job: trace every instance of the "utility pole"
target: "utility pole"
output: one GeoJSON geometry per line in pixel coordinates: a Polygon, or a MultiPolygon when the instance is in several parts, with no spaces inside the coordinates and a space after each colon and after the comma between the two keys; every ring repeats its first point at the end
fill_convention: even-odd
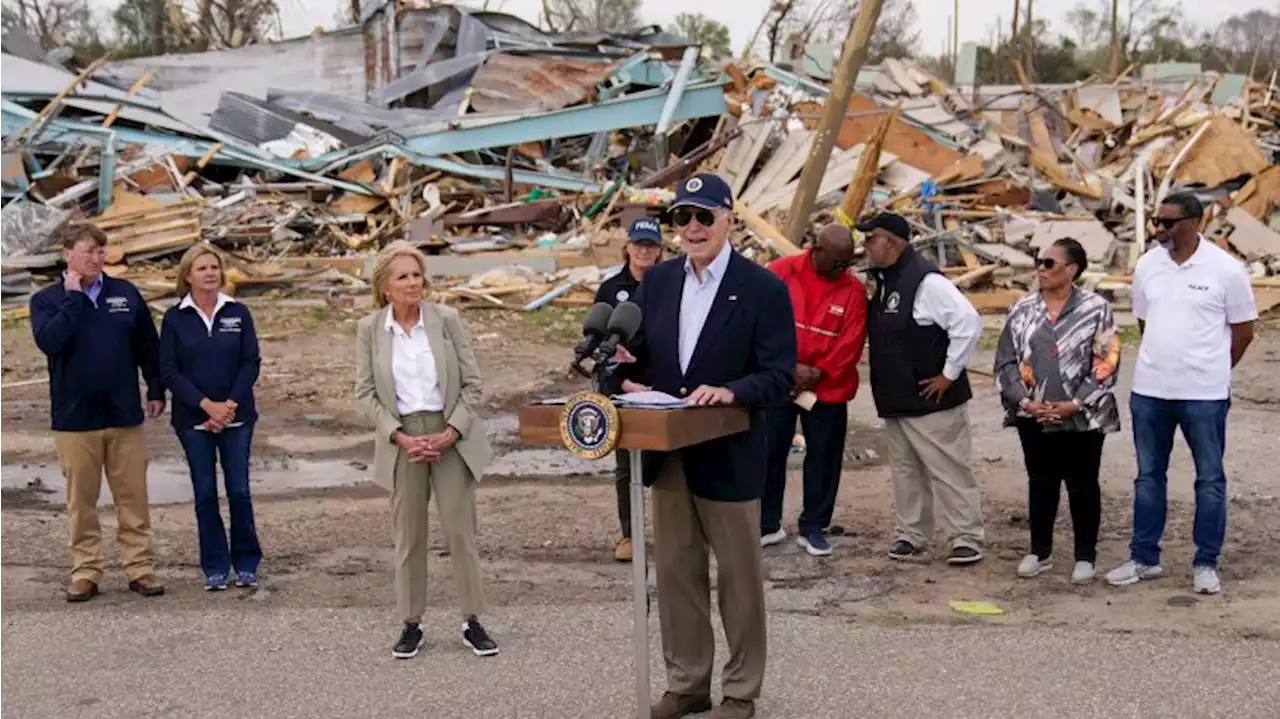
{"type": "Polygon", "coordinates": [[[1020,14],[1020,0],[1014,0],[1014,6],[1012,20],[1011,38],[1016,40],[1018,33],[1020,14]]]}
{"type": "Polygon", "coordinates": [[[802,170],[797,190],[788,213],[786,236],[796,245],[802,245],[809,218],[839,129],[845,116],[859,70],[866,59],[869,43],[885,0],[862,0],[858,14],[847,35],[819,125],[813,137],[810,153],[802,170]]]}
{"type": "Polygon", "coordinates": [[[953,69],[953,74],[952,81],[955,82],[958,65],[959,43],[958,44],[959,30],[959,6],[960,0],[954,0],[953,17],[953,36],[952,43],[953,61],[952,65],[953,69]]]}
{"type": "Polygon", "coordinates": [[[1035,32],[1033,10],[1033,6],[1034,0],[1028,0],[1027,5],[1026,32],[1028,36],[1026,66],[1028,77],[1034,81],[1035,72],[1034,65],[1035,43],[1035,32]]]}
{"type": "Polygon", "coordinates": [[[1111,27],[1111,73],[1113,80],[1118,76],[1119,70],[1119,42],[1118,19],[1118,8],[1119,0],[1112,0],[1111,27]]]}

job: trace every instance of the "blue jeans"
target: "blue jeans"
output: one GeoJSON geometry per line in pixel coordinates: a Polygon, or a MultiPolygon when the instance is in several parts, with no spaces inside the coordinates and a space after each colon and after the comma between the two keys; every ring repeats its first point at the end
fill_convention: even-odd
{"type": "Polygon", "coordinates": [[[262,554],[255,526],[249,481],[249,458],[254,425],[248,422],[240,427],[230,428],[219,433],[191,429],[179,430],[178,435],[186,455],[193,483],[195,512],[197,518],[201,567],[206,576],[217,574],[228,575],[233,565],[237,571],[256,573],[262,554]],[[216,467],[218,457],[221,461],[230,513],[230,551],[219,507],[216,467]]]}
{"type": "Polygon", "coordinates": [[[1163,400],[1132,393],[1130,400],[1134,438],[1139,470],[1135,483],[1133,532],[1130,547],[1132,561],[1151,566],[1160,565],[1160,543],[1166,522],[1167,504],[1167,470],[1176,428],[1180,428],[1193,456],[1196,475],[1194,486],[1195,508],[1193,539],[1196,546],[1194,566],[1216,567],[1224,540],[1227,514],[1225,473],[1223,468],[1229,400],[1163,400]]]}

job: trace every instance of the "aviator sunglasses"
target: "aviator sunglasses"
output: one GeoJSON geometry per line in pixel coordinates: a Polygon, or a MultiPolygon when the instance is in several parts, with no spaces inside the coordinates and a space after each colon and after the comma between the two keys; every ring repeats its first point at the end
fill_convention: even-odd
{"type": "Polygon", "coordinates": [[[1050,257],[1036,258],[1036,266],[1041,269],[1048,270],[1052,270],[1060,264],[1055,258],[1050,257]]]}
{"type": "Polygon", "coordinates": [[[683,227],[688,225],[693,219],[697,219],[700,224],[705,227],[711,227],[716,220],[716,215],[710,210],[699,208],[686,207],[682,206],[673,210],[671,215],[673,224],[678,227],[683,227]]]}

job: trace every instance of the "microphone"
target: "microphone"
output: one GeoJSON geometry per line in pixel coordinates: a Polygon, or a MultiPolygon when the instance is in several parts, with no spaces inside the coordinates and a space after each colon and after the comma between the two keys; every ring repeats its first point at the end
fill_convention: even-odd
{"type": "Polygon", "coordinates": [[[619,303],[610,317],[606,329],[607,338],[599,344],[595,351],[594,358],[596,365],[601,366],[614,356],[619,345],[631,340],[637,332],[642,322],[642,311],[636,304],[624,301],[619,303]]]}
{"type": "Polygon", "coordinates": [[[613,309],[608,303],[598,302],[591,307],[582,323],[582,331],[584,338],[574,349],[574,359],[573,366],[576,367],[596,349],[607,336],[609,321],[613,313],[613,309]]]}

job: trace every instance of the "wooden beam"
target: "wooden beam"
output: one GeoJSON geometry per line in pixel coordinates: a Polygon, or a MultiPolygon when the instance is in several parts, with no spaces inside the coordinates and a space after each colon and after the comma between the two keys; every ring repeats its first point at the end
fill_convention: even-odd
{"type": "Polygon", "coordinates": [[[794,197],[787,217],[788,224],[784,234],[794,246],[802,242],[836,136],[855,86],[857,74],[866,59],[871,36],[875,28],[884,0],[865,0],[859,4],[858,16],[848,32],[819,125],[815,133],[809,156],[802,171],[797,193],[794,197]]]}
{"type": "Polygon", "coordinates": [[[890,127],[900,114],[901,104],[897,102],[888,114],[882,118],[874,133],[861,153],[859,164],[852,183],[847,188],[841,204],[836,214],[837,219],[850,227],[854,226],[875,181],[878,170],[881,151],[890,127]]]}

